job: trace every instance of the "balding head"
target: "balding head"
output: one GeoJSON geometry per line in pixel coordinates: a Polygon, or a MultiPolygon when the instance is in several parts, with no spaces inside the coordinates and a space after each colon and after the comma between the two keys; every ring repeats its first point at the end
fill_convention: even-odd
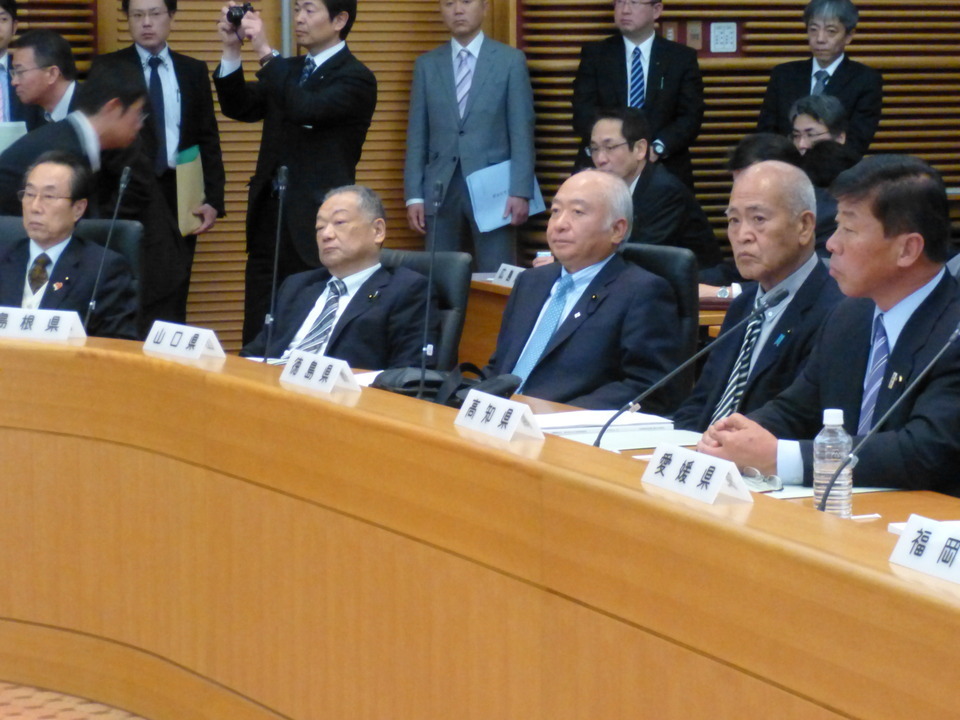
{"type": "Polygon", "coordinates": [[[803,171],[792,165],[778,161],[764,161],[746,168],[735,181],[726,213],[728,220],[728,234],[738,269],[743,277],[759,282],[765,290],[769,290],[781,282],[803,264],[814,253],[814,232],[816,220],[816,204],[813,186],[803,171]]]}

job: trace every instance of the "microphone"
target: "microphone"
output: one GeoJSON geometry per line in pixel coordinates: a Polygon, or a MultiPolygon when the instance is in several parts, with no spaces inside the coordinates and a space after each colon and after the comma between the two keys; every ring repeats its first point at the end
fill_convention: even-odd
{"type": "Polygon", "coordinates": [[[288,166],[280,166],[277,171],[276,184],[278,195],[278,210],[276,226],[274,259],[269,310],[265,317],[266,340],[265,341],[263,363],[267,362],[273,334],[273,326],[276,309],[276,298],[278,283],[278,271],[283,211],[288,181],[288,166]]]}
{"type": "Polygon", "coordinates": [[[866,442],[873,437],[884,423],[928,373],[960,335],[960,325],[958,325],[941,348],[937,353],[881,417],[862,438],[847,456],[836,470],[825,488],[820,502],[816,509],[824,513],[830,494],[843,470],[849,466],[853,471],[859,459],[858,454],[866,442]]]}
{"type": "MultiPolygon", "coordinates": [[[[131,166],[125,166],[122,171],[119,183],[117,198],[104,245],[104,251],[108,249],[118,215],[121,202],[130,180],[131,170],[131,166]]],[[[106,251],[102,255],[99,264],[86,314],[83,322],[83,326],[85,333],[89,324],[92,314],[95,310],[96,304],[96,297],[100,282],[106,257],[106,251]]]]}
{"type": "Polygon", "coordinates": [[[425,384],[427,357],[433,355],[433,346],[429,342],[430,314],[431,300],[433,289],[433,279],[436,249],[435,236],[437,218],[443,197],[443,181],[437,180],[434,185],[434,196],[433,200],[434,220],[429,226],[428,231],[430,254],[428,268],[428,274],[427,299],[424,318],[424,327],[421,356],[420,379],[416,398],[422,398],[425,384]]]}
{"type": "Polygon", "coordinates": [[[616,419],[627,411],[634,412],[640,408],[641,402],[654,392],[661,388],[699,359],[713,350],[715,346],[725,338],[733,335],[735,331],[755,318],[781,303],[788,295],[788,290],[781,288],[776,291],[765,296],[758,306],[752,312],[742,319],[712,343],[704,347],[622,407],[606,422],[599,432],[593,445],[599,448],[603,436],[616,419]]]}

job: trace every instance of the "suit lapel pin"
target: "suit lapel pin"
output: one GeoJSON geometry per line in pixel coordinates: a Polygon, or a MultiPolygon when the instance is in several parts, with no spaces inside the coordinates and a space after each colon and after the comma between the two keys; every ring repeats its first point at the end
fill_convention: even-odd
{"type": "Polygon", "coordinates": [[[783,332],[782,334],[781,332],[774,342],[775,346],[779,347],[781,343],[782,343],[786,336],[783,332]]]}
{"type": "Polygon", "coordinates": [[[380,295],[380,292],[381,291],[377,290],[372,293],[368,295],[368,300],[374,300],[378,299],[380,295]]]}
{"type": "Polygon", "coordinates": [[[56,291],[60,290],[63,286],[63,282],[57,282],[53,284],[53,290],[56,291]]]}
{"type": "Polygon", "coordinates": [[[579,319],[581,315],[581,311],[580,313],[579,311],[574,314],[574,319],[579,319]]]}

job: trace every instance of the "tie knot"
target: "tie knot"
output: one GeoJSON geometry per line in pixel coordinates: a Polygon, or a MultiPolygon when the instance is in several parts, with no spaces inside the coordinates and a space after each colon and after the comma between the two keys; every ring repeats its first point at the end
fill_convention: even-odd
{"type": "Polygon", "coordinates": [[[148,59],[148,63],[149,67],[155,70],[163,64],[163,59],[157,55],[153,55],[148,59]]]}
{"type": "Polygon", "coordinates": [[[640,58],[641,56],[641,51],[639,46],[638,46],[636,47],[635,47],[632,53],[632,60],[636,60],[640,58]]]}
{"type": "Polygon", "coordinates": [[[42,253],[34,260],[34,265],[42,269],[46,269],[50,265],[51,261],[48,255],[42,253]]]}
{"type": "Polygon", "coordinates": [[[817,81],[824,81],[829,77],[829,73],[825,70],[822,69],[815,72],[814,76],[817,81]]]}
{"type": "Polygon", "coordinates": [[[570,275],[566,274],[561,276],[558,281],[556,295],[563,295],[569,292],[573,287],[574,283],[570,275]]]}
{"type": "Polygon", "coordinates": [[[467,48],[462,48],[458,54],[458,60],[461,65],[466,64],[471,56],[470,52],[467,48]]]}
{"type": "Polygon", "coordinates": [[[335,297],[339,297],[346,293],[346,288],[345,284],[341,279],[333,278],[328,283],[328,291],[331,296],[335,297]]]}

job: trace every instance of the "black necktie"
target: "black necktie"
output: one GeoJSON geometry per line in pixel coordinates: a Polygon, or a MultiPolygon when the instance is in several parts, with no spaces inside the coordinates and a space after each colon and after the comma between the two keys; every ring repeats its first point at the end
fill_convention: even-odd
{"type": "Polygon", "coordinates": [[[157,141],[157,150],[155,158],[154,169],[158,177],[167,171],[169,167],[167,152],[164,101],[162,84],[159,74],[159,67],[163,61],[159,56],[151,56],[147,63],[151,69],[149,84],[149,97],[154,118],[154,125],[157,141]]]}

